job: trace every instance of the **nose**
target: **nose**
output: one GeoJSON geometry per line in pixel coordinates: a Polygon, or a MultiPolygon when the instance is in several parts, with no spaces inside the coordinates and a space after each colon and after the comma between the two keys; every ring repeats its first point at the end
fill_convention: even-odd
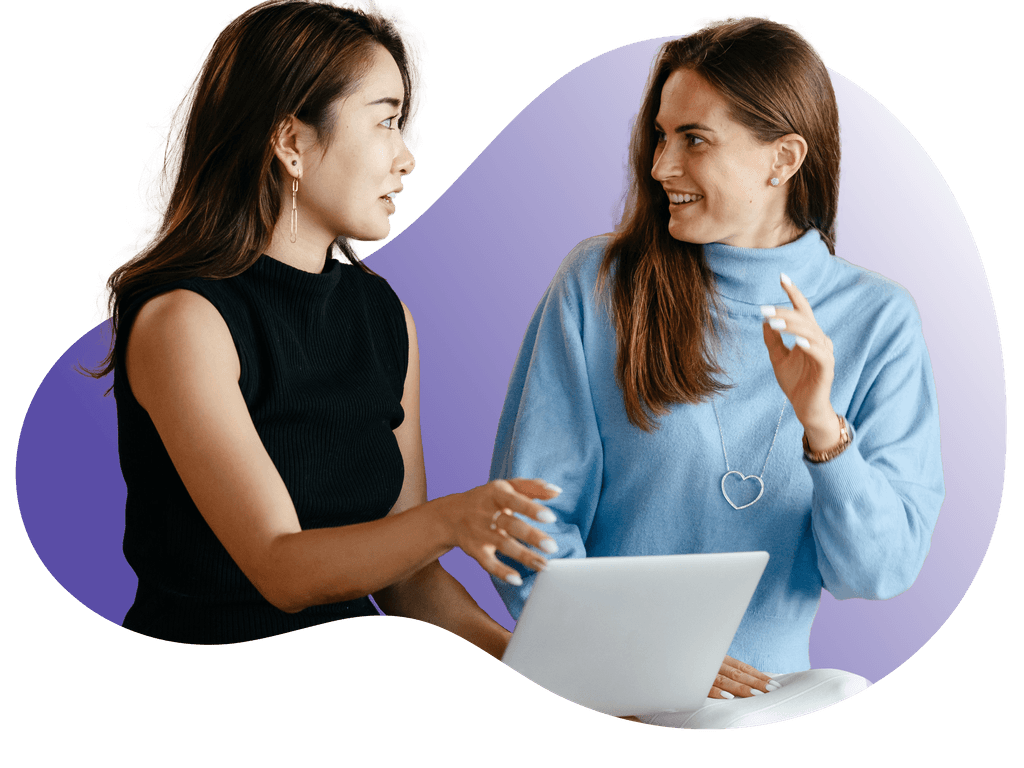
{"type": "Polygon", "coordinates": [[[408,148],[403,137],[400,140],[400,149],[395,159],[393,166],[396,172],[402,175],[406,175],[412,172],[415,167],[415,161],[414,157],[408,148]]]}
{"type": "Polygon", "coordinates": [[[684,175],[680,154],[673,149],[667,140],[656,148],[651,173],[652,177],[659,182],[684,175]]]}

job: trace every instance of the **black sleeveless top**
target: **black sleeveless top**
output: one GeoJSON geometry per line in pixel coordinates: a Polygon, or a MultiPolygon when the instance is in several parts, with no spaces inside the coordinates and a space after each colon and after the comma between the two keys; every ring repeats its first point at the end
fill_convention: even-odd
{"type": "Polygon", "coordinates": [[[126,309],[115,346],[115,390],[120,461],[127,488],[124,554],[140,580],[135,600],[125,618],[124,627],[155,637],[187,643],[230,643],[264,637],[351,616],[377,615],[368,598],[308,608],[292,615],[279,610],[264,599],[243,574],[205,522],[178,475],[149,416],[133,397],[124,368],[124,349],[135,313],[148,298],[180,287],[206,297],[226,320],[240,360],[239,385],[259,436],[288,489],[303,529],[348,525],[384,517],[398,499],[404,476],[403,460],[393,431],[404,419],[401,401],[408,361],[408,335],[400,300],[382,278],[329,258],[322,274],[310,274],[264,256],[242,274],[225,280],[187,279],[143,294],[126,309]]]}

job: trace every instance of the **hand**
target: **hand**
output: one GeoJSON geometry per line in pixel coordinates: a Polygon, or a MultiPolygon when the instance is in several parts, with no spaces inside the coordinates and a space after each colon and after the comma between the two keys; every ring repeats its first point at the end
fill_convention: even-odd
{"type": "Polygon", "coordinates": [[[708,696],[709,698],[728,699],[739,697],[748,697],[763,694],[779,688],[780,684],[768,676],[751,666],[730,657],[726,656],[708,696]]]}
{"type": "Polygon", "coordinates": [[[793,308],[769,306],[762,307],[764,340],[777,381],[793,408],[796,416],[803,426],[812,450],[826,450],[840,440],[839,423],[831,404],[830,396],[835,366],[832,341],[817,324],[809,302],[784,274],[780,282],[792,302],[793,308]],[[788,350],[781,339],[782,330],[796,336],[796,345],[788,350]]]}
{"type": "Polygon", "coordinates": [[[534,570],[542,570],[546,564],[546,559],[523,544],[529,544],[550,554],[557,551],[557,545],[550,537],[512,514],[517,513],[544,523],[555,522],[555,517],[551,511],[532,499],[552,499],[560,493],[559,489],[539,479],[515,479],[511,480],[496,480],[461,494],[455,494],[436,501],[442,520],[449,529],[451,541],[479,563],[487,572],[514,585],[519,586],[523,583],[518,572],[500,561],[496,556],[497,551],[534,570]]]}

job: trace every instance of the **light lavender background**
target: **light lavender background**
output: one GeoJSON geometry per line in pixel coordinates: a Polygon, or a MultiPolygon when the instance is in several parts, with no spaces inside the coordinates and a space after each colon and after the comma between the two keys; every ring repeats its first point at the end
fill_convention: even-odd
{"type": "MultiPolygon", "coordinates": [[[[658,41],[647,41],[613,51],[580,67],[553,85],[520,114],[427,213],[367,262],[388,279],[416,317],[421,349],[424,448],[432,498],[486,482],[494,433],[512,364],[528,320],[559,262],[580,239],[612,229],[619,215],[628,132],[658,41]]],[[[838,255],[896,280],[911,291],[921,312],[939,396],[946,498],[923,571],[912,589],[888,602],[834,601],[826,592],[811,635],[812,665],[848,669],[876,681],[908,658],[943,624],[971,583],[990,539],[1000,501],[1005,453],[1005,390],[994,311],[978,253],[950,190],[916,141],[881,105],[833,72],[843,128],[842,189],[838,227],[838,255]]],[[[120,552],[125,491],[117,462],[114,402],[101,396],[110,383],[89,380],[71,370],[77,360],[91,365],[107,352],[102,325],[87,334],[60,359],[42,383],[26,417],[19,446],[17,472],[19,501],[28,534],[45,565],[66,589],[98,613],[119,624],[133,597],[136,579],[120,552]]],[[[482,569],[457,550],[441,559],[488,612],[508,627],[513,624],[482,569]]]]}

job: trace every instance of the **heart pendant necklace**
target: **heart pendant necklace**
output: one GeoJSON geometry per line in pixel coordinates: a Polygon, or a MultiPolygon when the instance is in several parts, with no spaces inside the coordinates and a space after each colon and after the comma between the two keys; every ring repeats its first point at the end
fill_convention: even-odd
{"type": "Polygon", "coordinates": [[[727,472],[721,478],[721,488],[724,498],[734,509],[739,510],[752,506],[761,498],[764,492],[764,483],[763,478],[768,462],[776,441],[782,418],[786,408],[786,402],[784,401],[768,453],[761,471],[759,475],[745,475],[738,471],[730,469],[722,425],[713,400],[712,404],[720,434],[727,472]],[[743,505],[738,505],[731,500],[726,489],[726,479],[732,475],[736,475],[740,482],[745,482],[749,480],[756,480],[759,486],[759,492],[753,500],[743,505]]]}

